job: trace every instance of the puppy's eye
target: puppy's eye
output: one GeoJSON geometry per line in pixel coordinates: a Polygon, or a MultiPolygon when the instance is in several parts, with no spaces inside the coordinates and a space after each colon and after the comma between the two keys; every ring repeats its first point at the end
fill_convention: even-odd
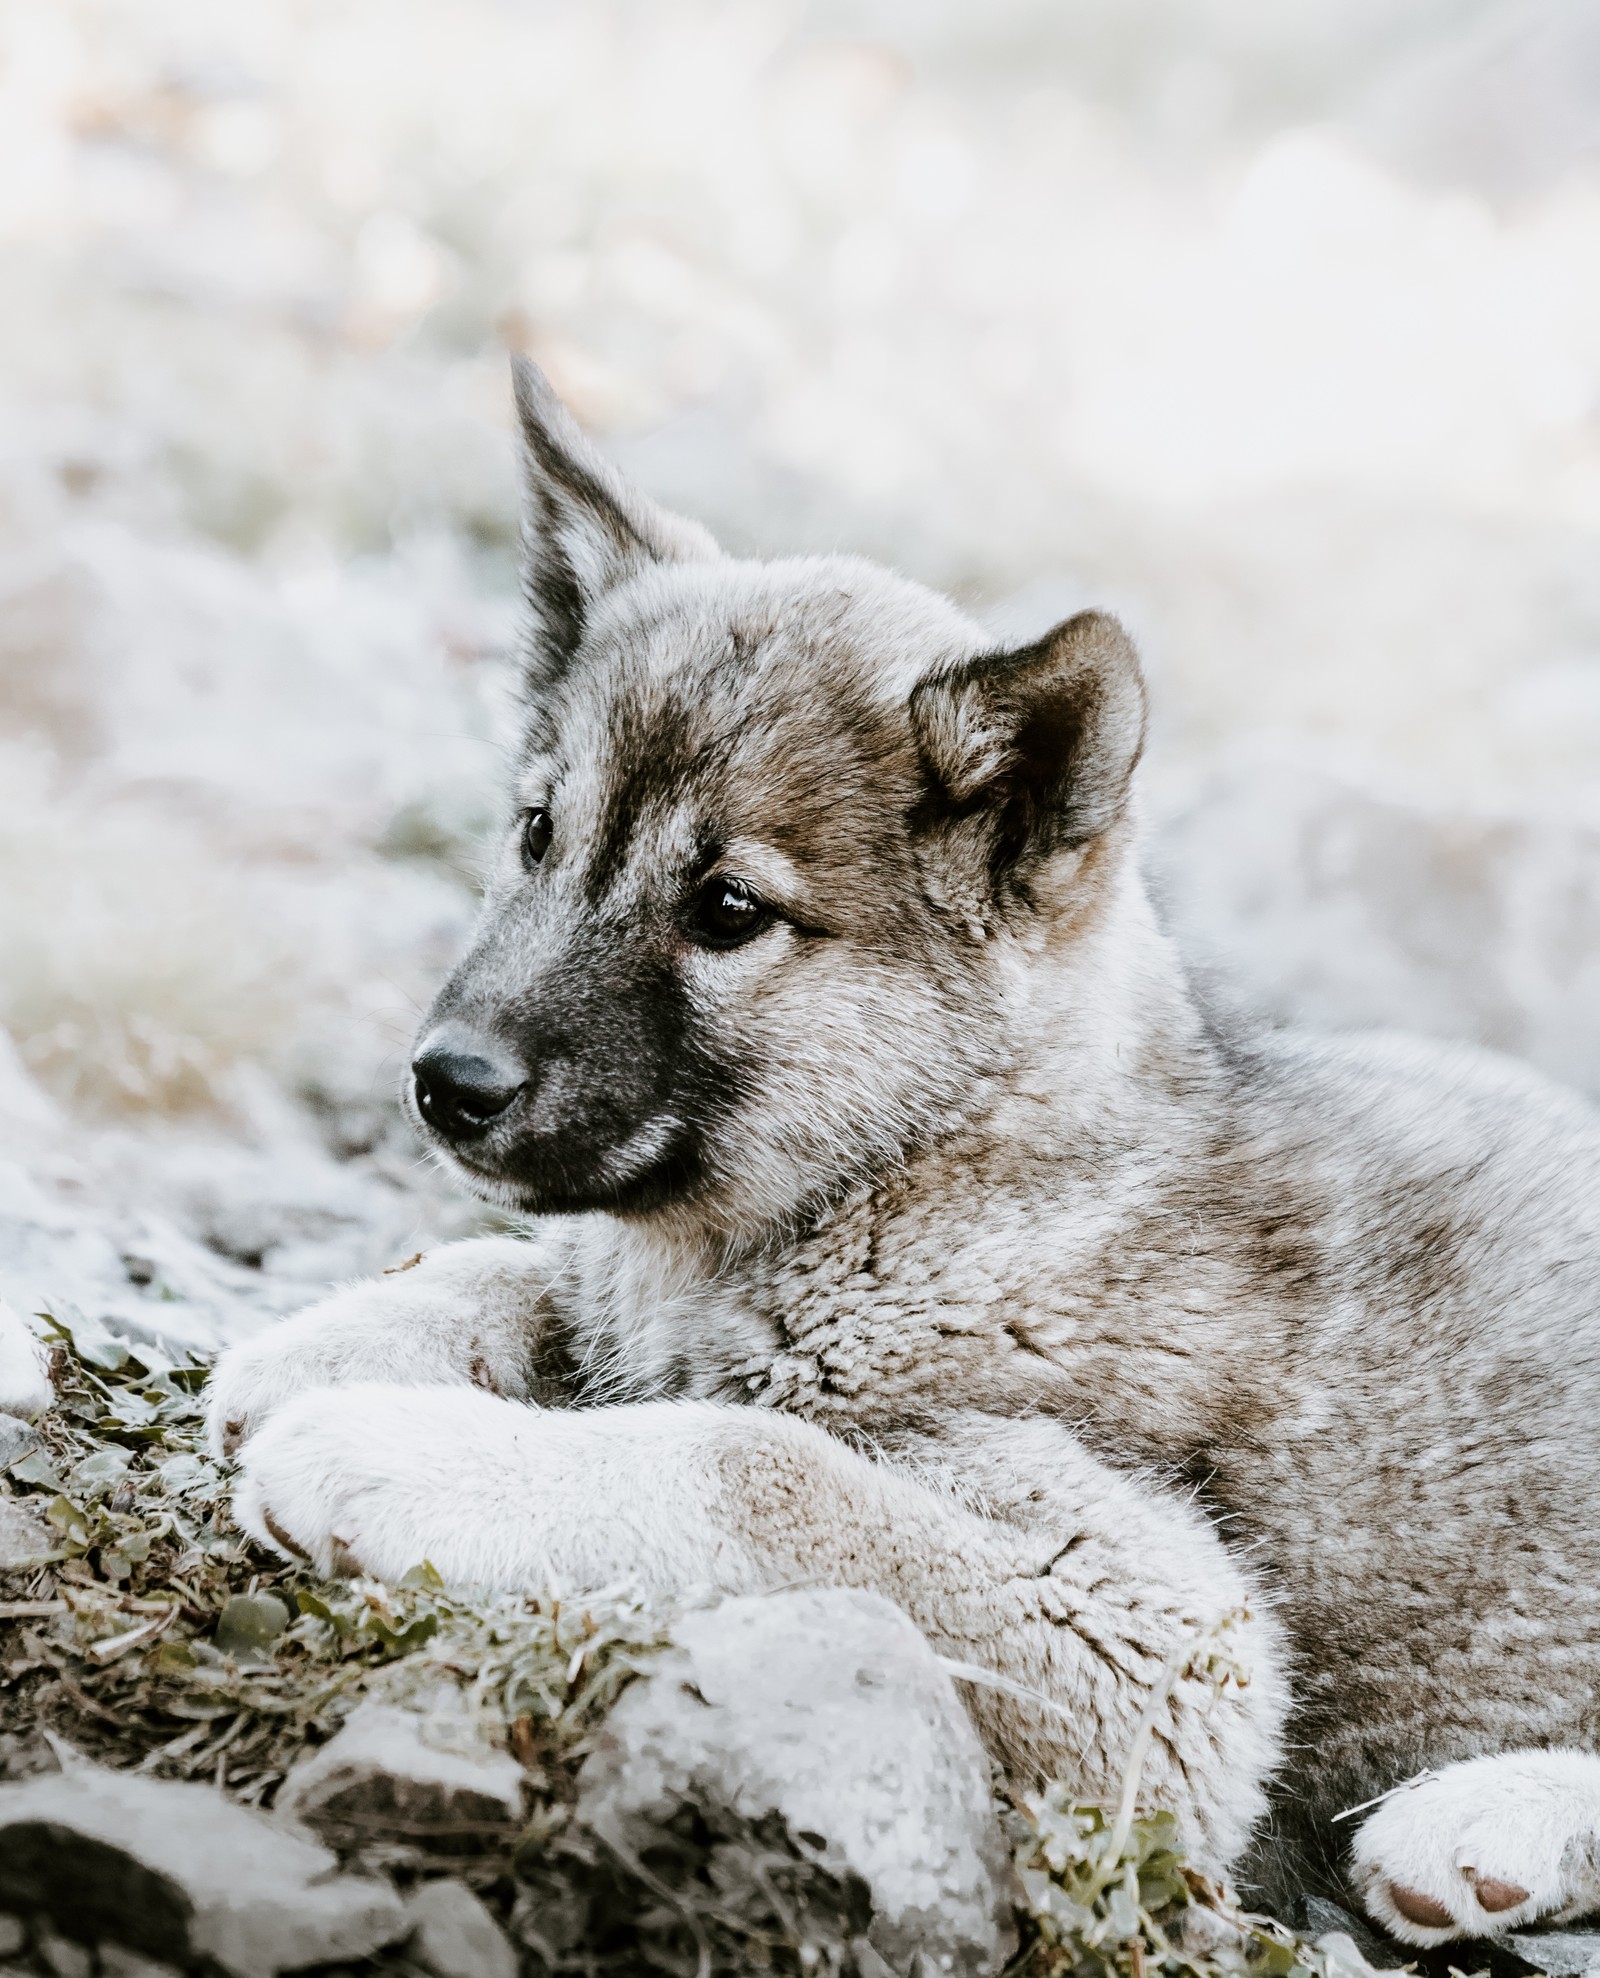
{"type": "Polygon", "coordinates": [[[745,882],[734,878],[714,877],[703,886],[692,905],[689,920],[689,931],[693,938],[704,946],[722,949],[735,947],[751,939],[769,925],[774,917],[772,911],[745,882]]]}
{"type": "Polygon", "coordinates": [[[524,814],[521,841],[521,853],[524,866],[530,869],[540,863],[548,850],[553,833],[553,821],[548,811],[535,807],[524,814]]]}

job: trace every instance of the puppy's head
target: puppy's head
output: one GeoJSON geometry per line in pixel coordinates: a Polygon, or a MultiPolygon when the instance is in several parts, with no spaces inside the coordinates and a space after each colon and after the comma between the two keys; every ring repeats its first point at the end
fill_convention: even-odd
{"type": "Polygon", "coordinates": [[[603,1209],[630,1215],[692,1205],[731,1234],[801,1215],[939,1133],[1006,1062],[1002,955],[1025,951],[1121,814],[1144,731],[1144,694],[1133,649],[1113,620],[1085,613],[1023,651],[998,652],[945,600],[858,560],[834,558],[755,563],[725,558],[704,531],[649,504],[587,443],[533,366],[515,367],[526,468],[527,721],[512,801],[478,936],[423,1024],[409,1088],[419,1125],[476,1191],[531,1213],[603,1209]]]}

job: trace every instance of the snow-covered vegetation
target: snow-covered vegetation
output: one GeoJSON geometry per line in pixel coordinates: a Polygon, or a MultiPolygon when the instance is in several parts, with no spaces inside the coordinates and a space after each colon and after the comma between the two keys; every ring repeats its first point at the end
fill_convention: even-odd
{"type": "Polygon", "coordinates": [[[504,347],[527,346],[633,473],[745,550],[849,544],[953,589],[1011,635],[1091,599],[1121,610],[1145,646],[1158,709],[1149,794],[1177,912],[1269,1009],[1482,1036],[1600,1090],[1600,105],[1595,14],[1579,0],[1318,0],[1286,11],[1246,0],[988,4],[827,0],[591,5],[588,0],[271,0],[225,9],[190,0],[9,0],[0,21],[0,1016],[16,1047],[0,1090],[14,1156],[0,1286],[23,1306],[50,1291],[111,1309],[160,1295],[275,1308],[459,1219],[418,1173],[390,1100],[415,1013],[468,924],[478,837],[493,814],[513,612],[514,493],[504,347]]]}

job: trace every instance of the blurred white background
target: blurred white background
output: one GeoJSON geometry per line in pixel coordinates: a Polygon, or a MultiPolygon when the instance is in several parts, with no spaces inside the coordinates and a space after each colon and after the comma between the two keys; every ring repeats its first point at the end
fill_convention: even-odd
{"type": "Polygon", "coordinates": [[[494,811],[513,612],[514,489],[504,348],[526,346],[630,472],[742,549],[859,548],[955,592],[1005,636],[1023,636],[1088,601],[1121,611],[1145,647],[1157,706],[1148,793],[1159,881],[1193,948],[1269,1015],[1404,1024],[1494,1044],[1600,1093],[1600,13],[1589,0],[858,0],[500,0],[2,0],[0,32],[0,1294],[204,1340],[472,1221],[428,1181],[392,1104],[413,1020],[470,924],[477,840],[494,811]]]}

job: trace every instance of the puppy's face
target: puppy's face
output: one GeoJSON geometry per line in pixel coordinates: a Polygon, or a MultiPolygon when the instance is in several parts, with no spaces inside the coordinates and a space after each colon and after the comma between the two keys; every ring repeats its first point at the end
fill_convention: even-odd
{"type": "Polygon", "coordinates": [[[1087,841],[1119,809],[1142,729],[1142,696],[1127,644],[1106,619],[1081,620],[1025,655],[984,656],[976,629],[934,595],[851,559],[752,564],[723,558],[697,530],[646,506],[581,440],[534,373],[518,382],[529,455],[529,720],[513,798],[478,937],[424,1023],[409,1089],[422,1130],[475,1190],[528,1213],[605,1209],[630,1215],[694,1203],[730,1231],[799,1216],[939,1132],[1004,1054],[993,959],[1008,916],[1027,912],[1030,869],[1087,841]],[[1072,796],[1057,786],[1076,760],[1072,796]]]}

